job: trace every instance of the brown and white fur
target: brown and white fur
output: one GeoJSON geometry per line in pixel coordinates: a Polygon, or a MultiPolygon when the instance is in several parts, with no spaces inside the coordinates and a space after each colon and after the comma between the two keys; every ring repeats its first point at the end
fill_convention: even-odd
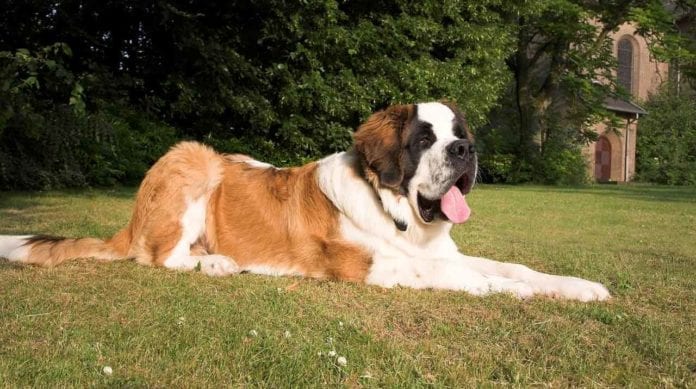
{"type": "Polygon", "coordinates": [[[544,274],[520,265],[467,256],[459,252],[449,234],[452,224],[439,209],[440,199],[454,184],[465,195],[473,186],[477,167],[473,141],[463,117],[452,104],[428,103],[424,104],[393,106],[372,115],[357,131],[353,149],[299,167],[277,168],[242,155],[224,155],[195,142],[184,142],[175,146],[150,168],[139,190],[130,224],[107,241],[90,238],[69,239],[40,236],[0,236],[0,257],[27,264],[51,266],[76,257],[109,260],[132,258],[139,263],[186,271],[197,270],[214,277],[245,272],[272,275],[291,275],[359,282],[387,287],[398,285],[416,288],[433,288],[465,291],[475,295],[503,292],[523,298],[537,294],[585,301],[609,299],[609,292],[600,284],[576,278],[544,274]]]}

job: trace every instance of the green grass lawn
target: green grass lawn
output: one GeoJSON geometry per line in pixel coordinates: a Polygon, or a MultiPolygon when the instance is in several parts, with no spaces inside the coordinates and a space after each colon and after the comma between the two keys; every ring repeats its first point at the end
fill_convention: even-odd
{"type": "MultiPolygon", "coordinates": [[[[244,275],[220,278],[139,266],[131,262],[101,263],[84,259],[51,269],[22,267],[0,260],[0,386],[171,386],[184,387],[257,385],[270,387],[335,385],[360,386],[461,386],[506,384],[568,386],[694,386],[696,375],[696,188],[637,186],[603,186],[576,188],[479,186],[469,197],[474,214],[468,223],[453,230],[455,239],[465,253],[526,264],[541,271],[584,277],[607,284],[614,297],[610,302],[589,304],[537,298],[523,302],[503,294],[479,299],[462,293],[381,288],[312,280],[244,275]],[[347,358],[345,367],[337,363],[337,355],[347,358]],[[112,367],[112,375],[103,373],[104,366],[112,367]]],[[[38,233],[109,237],[128,221],[133,190],[0,194],[0,234],[38,233]]]]}

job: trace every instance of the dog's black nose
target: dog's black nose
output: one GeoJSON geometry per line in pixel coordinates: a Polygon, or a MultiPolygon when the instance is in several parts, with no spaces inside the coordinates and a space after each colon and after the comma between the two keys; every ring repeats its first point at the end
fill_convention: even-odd
{"type": "Polygon", "coordinates": [[[466,140],[460,139],[449,144],[446,148],[448,154],[451,158],[455,158],[464,159],[469,155],[475,153],[475,146],[466,140]]]}

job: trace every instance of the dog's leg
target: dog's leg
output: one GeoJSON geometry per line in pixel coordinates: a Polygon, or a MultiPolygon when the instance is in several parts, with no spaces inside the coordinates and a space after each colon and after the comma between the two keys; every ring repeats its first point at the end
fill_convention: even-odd
{"type": "Polygon", "coordinates": [[[472,257],[459,254],[459,260],[471,268],[485,275],[497,276],[519,281],[526,283],[532,287],[535,293],[557,298],[573,299],[582,301],[603,300],[609,299],[610,295],[608,291],[602,284],[574,277],[551,275],[535,271],[523,265],[519,264],[499,262],[483,258],[472,257]]]}
{"type": "Polygon", "coordinates": [[[465,262],[446,258],[428,260],[411,258],[383,257],[375,256],[366,279],[366,283],[389,288],[398,285],[420,289],[427,288],[465,291],[474,295],[484,295],[492,293],[509,293],[520,298],[531,297],[534,293],[533,288],[527,283],[503,277],[492,275],[486,275],[469,266],[465,262]]]}
{"type": "Polygon", "coordinates": [[[151,229],[152,233],[147,237],[151,246],[155,245],[153,262],[170,269],[187,271],[198,270],[205,274],[212,276],[222,276],[241,272],[240,268],[233,259],[223,255],[207,254],[197,243],[205,232],[206,198],[200,198],[194,201],[187,201],[185,209],[176,227],[176,221],[172,220],[173,230],[169,230],[161,226],[155,226],[151,229]]]}

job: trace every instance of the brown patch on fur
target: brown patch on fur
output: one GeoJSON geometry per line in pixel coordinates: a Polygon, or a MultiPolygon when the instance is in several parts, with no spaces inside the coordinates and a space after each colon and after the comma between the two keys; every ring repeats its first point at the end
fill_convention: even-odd
{"type": "MultiPolygon", "coordinates": [[[[193,142],[183,142],[176,145],[149,170],[139,189],[134,210],[129,225],[106,241],[91,238],[75,239],[52,239],[36,237],[26,243],[31,246],[28,258],[22,262],[49,266],[56,265],[68,259],[83,258],[94,258],[108,260],[128,258],[134,258],[140,263],[161,265],[178,241],[181,233],[180,220],[186,207],[186,202],[210,195],[218,185],[222,176],[223,157],[204,145],[193,142]]],[[[235,155],[231,159],[240,159],[244,157],[235,155]]]]}
{"type": "Polygon", "coordinates": [[[117,259],[123,257],[123,254],[115,250],[113,246],[101,240],[92,238],[82,238],[78,239],[43,236],[34,236],[26,240],[25,245],[30,246],[28,257],[23,261],[24,263],[45,266],[55,266],[69,259],[80,258],[97,258],[107,260],[117,259]]]}
{"type": "Polygon", "coordinates": [[[365,123],[360,126],[354,135],[354,148],[362,157],[367,168],[367,175],[370,179],[370,173],[376,174],[381,185],[397,190],[403,179],[404,172],[401,162],[401,157],[403,150],[403,143],[406,138],[404,131],[405,126],[411,121],[414,115],[414,105],[394,105],[383,111],[372,114],[365,123]]]}
{"type": "Polygon", "coordinates": [[[301,167],[283,169],[250,167],[243,164],[226,164],[224,178],[221,185],[211,199],[210,208],[215,210],[214,221],[208,223],[208,231],[215,230],[215,235],[208,235],[208,239],[215,252],[232,257],[243,268],[253,265],[263,266],[295,272],[317,278],[331,278],[352,281],[364,281],[372,259],[367,252],[341,239],[338,223],[338,211],[319,188],[316,179],[317,163],[311,163],[301,167]]]}
{"type": "Polygon", "coordinates": [[[128,228],[132,237],[129,252],[139,263],[162,265],[181,238],[181,219],[187,207],[188,203],[203,198],[208,199],[222,179],[223,166],[226,160],[248,158],[240,155],[229,155],[224,157],[208,147],[194,142],[183,142],[176,145],[153,165],[143,181],[137,195],[135,208],[128,228]]]}
{"type": "Polygon", "coordinates": [[[316,177],[317,164],[313,163],[300,167],[287,169],[265,168],[246,163],[252,159],[242,155],[222,155],[203,145],[192,142],[184,142],[175,146],[150,168],[137,193],[134,211],[129,225],[106,242],[93,238],[74,239],[35,237],[26,243],[32,247],[26,263],[54,265],[67,259],[91,257],[105,259],[132,257],[139,263],[162,266],[180,240],[182,232],[181,220],[190,202],[203,198],[207,204],[205,231],[190,248],[190,255],[222,254],[230,257],[242,268],[253,265],[292,271],[306,276],[360,282],[366,277],[371,261],[369,253],[341,238],[338,222],[338,211],[319,188],[316,177]]]}

